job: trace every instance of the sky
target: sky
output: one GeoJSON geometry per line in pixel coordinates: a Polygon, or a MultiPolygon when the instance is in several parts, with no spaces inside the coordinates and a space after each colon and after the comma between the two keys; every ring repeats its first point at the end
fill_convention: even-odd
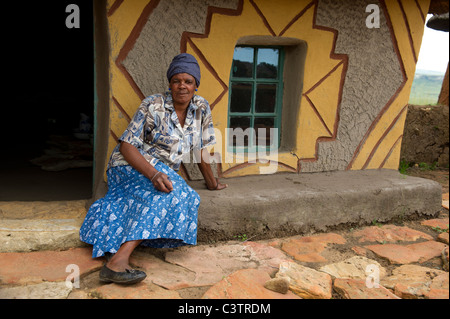
{"type": "MultiPolygon", "coordinates": [[[[447,68],[447,65],[449,61],[449,32],[438,31],[425,26],[424,34],[419,55],[417,64],[416,69],[436,71],[444,74],[447,68]]],[[[427,17],[427,21],[433,15],[429,14],[427,17]]]]}

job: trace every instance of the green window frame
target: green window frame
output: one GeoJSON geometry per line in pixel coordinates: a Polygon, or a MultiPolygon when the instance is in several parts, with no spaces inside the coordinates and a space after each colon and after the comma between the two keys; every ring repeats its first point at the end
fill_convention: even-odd
{"type": "Polygon", "coordinates": [[[239,128],[246,132],[243,145],[237,145],[237,136],[229,136],[227,148],[235,152],[242,151],[250,152],[257,151],[261,148],[268,149],[278,148],[280,144],[281,119],[283,92],[284,49],[280,46],[257,46],[241,45],[235,47],[230,77],[229,89],[230,95],[228,109],[228,128],[233,130],[239,128]],[[266,131],[266,137],[259,137],[266,142],[264,146],[258,145],[258,128],[277,128],[277,135],[271,137],[277,141],[271,140],[270,130],[266,131]]]}

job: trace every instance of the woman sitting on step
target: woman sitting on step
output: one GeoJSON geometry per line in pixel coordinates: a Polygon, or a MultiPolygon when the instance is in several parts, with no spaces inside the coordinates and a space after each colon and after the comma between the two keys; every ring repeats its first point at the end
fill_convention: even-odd
{"type": "Polygon", "coordinates": [[[130,255],[138,245],[160,248],[195,245],[197,236],[197,214],[200,201],[199,195],[176,173],[180,167],[183,156],[193,150],[201,150],[201,160],[198,164],[209,190],[220,190],[226,188],[227,184],[221,184],[214,176],[209,163],[209,155],[205,148],[216,143],[215,139],[210,106],[205,99],[195,94],[200,83],[200,68],[195,58],[191,55],[183,53],[174,57],[167,72],[169,91],[164,94],[151,95],[143,100],[126,130],[119,139],[119,143],[112,153],[107,169],[108,193],[91,206],[80,230],[80,240],[93,245],[93,258],[104,256],[106,252],[113,254],[99,273],[101,281],[128,284],[139,282],[146,277],[146,273],[131,268],[129,264],[130,255]]]}

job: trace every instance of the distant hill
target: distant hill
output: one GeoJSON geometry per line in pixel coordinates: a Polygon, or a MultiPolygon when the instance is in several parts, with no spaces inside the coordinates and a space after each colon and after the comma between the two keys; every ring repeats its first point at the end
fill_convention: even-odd
{"type": "Polygon", "coordinates": [[[412,86],[410,96],[409,103],[417,105],[435,105],[438,100],[442,84],[444,77],[444,73],[434,71],[424,70],[417,69],[415,75],[412,86]]]}

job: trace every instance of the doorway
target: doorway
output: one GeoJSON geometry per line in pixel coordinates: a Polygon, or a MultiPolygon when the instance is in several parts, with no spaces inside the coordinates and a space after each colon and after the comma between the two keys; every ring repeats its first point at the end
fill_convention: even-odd
{"type": "Polygon", "coordinates": [[[6,88],[4,88],[1,119],[2,153],[0,157],[0,201],[41,201],[91,199],[93,180],[94,73],[93,7],[92,1],[33,1],[9,2],[3,12],[12,19],[4,19],[2,23],[5,40],[3,59],[6,88]],[[66,18],[71,14],[65,11],[69,4],[76,4],[79,8],[80,28],[70,28],[66,27],[66,18]]]}

